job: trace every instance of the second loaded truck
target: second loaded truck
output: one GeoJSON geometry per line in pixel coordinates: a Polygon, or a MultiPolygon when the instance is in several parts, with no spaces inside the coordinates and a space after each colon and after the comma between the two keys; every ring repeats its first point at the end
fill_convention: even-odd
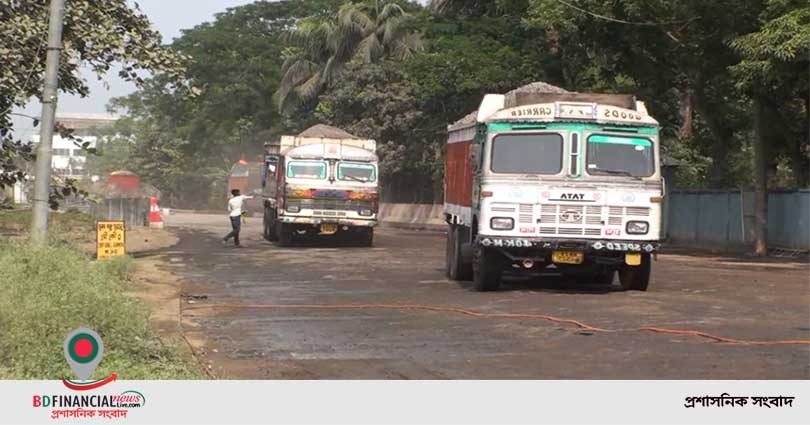
{"type": "Polygon", "coordinates": [[[372,246],[374,229],[377,223],[378,201],[378,161],[375,141],[356,137],[340,129],[323,125],[317,125],[296,136],[282,136],[277,142],[266,144],[263,175],[264,221],[264,237],[283,246],[289,245],[294,239],[318,235],[342,237],[363,246],[372,246]]]}

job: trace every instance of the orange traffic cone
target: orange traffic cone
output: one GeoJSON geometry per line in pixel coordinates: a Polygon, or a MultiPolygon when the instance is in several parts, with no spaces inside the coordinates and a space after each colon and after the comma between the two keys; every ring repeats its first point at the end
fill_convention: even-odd
{"type": "Polygon", "coordinates": [[[163,228],[164,224],[162,216],[159,209],[158,203],[158,199],[155,197],[151,197],[150,199],[149,228],[163,228]]]}

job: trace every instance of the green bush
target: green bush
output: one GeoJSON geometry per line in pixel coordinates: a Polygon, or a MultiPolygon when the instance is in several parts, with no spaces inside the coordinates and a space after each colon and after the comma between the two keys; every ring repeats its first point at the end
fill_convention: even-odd
{"type": "Polygon", "coordinates": [[[63,356],[63,340],[71,330],[83,326],[93,329],[102,337],[105,349],[102,361],[93,377],[97,379],[116,372],[120,379],[193,379],[203,377],[196,364],[181,355],[177,347],[164,344],[149,328],[146,313],[138,301],[124,293],[127,276],[132,266],[132,260],[126,257],[105,261],[93,261],[86,255],[66,245],[36,246],[28,243],[0,240],[0,353],[0,379],[55,379],[73,376],[63,356]]]}
{"type": "MultiPolygon", "coordinates": [[[[52,236],[58,236],[63,233],[68,232],[83,232],[85,233],[94,231],[94,218],[87,214],[77,211],[70,211],[66,212],[49,212],[49,232],[52,236]]],[[[8,211],[0,210],[0,231],[15,232],[26,232],[30,227],[32,218],[32,214],[30,210],[10,210],[8,211]]]]}

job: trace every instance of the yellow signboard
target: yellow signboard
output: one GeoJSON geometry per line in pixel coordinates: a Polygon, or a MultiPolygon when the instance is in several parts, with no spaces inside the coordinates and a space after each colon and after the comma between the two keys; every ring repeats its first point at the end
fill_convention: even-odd
{"type": "Polygon", "coordinates": [[[105,259],[118,256],[122,256],[126,254],[125,237],[125,221],[96,221],[97,250],[97,259],[105,259]]]}

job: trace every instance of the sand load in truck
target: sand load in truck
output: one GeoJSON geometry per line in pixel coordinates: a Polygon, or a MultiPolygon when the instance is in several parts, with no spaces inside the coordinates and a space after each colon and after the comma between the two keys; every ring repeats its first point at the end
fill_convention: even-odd
{"type": "Polygon", "coordinates": [[[342,239],[364,246],[372,246],[374,229],[377,224],[379,172],[375,141],[354,136],[338,128],[322,125],[316,125],[295,136],[283,136],[278,140],[265,145],[265,153],[263,187],[264,209],[264,237],[283,246],[288,245],[298,239],[328,236],[342,239]]]}
{"type": "Polygon", "coordinates": [[[506,94],[487,94],[477,110],[449,126],[445,170],[445,216],[449,227],[446,252],[448,277],[459,280],[473,279],[475,289],[497,290],[504,269],[527,273],[553,272],[591,283],[611,284],[617,274],[622,289],[646,290],[650,276],[652,254],[659,248],[664,187],[660,165],[659,124],[649,114],[644,104],[630,95],[575,93],[539,81],[506,94]]]}

